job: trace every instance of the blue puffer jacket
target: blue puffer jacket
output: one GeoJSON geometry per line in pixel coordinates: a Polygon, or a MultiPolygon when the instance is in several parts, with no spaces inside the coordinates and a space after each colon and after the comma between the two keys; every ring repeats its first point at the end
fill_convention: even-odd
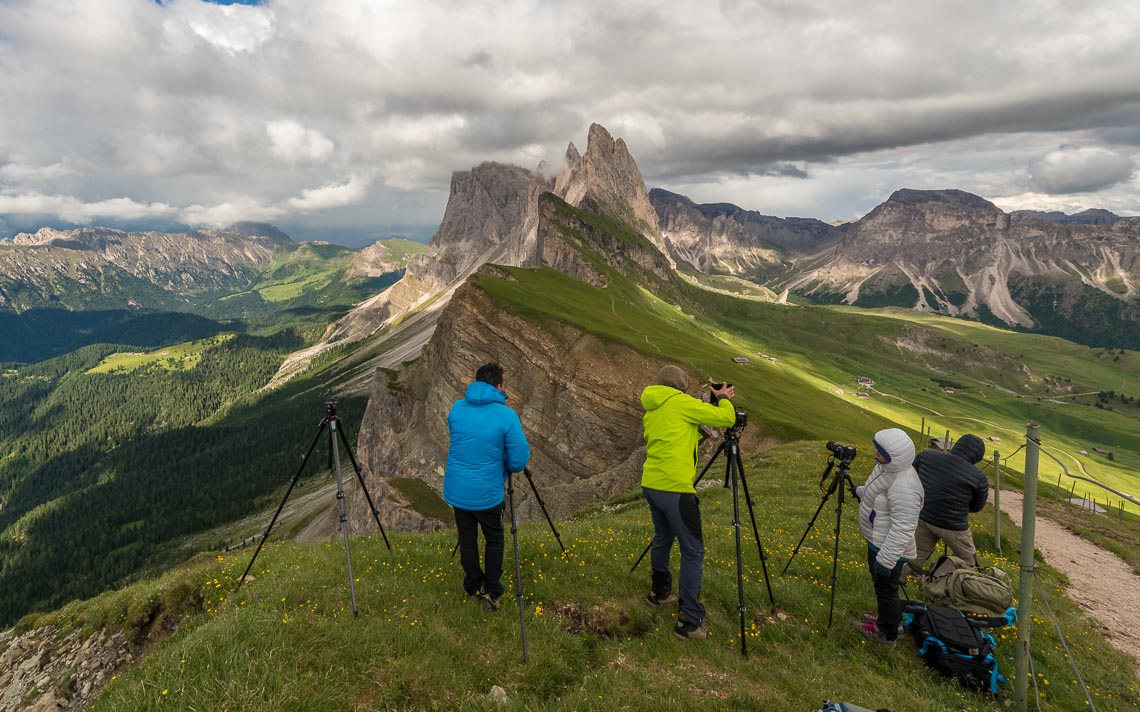
{"type": "Polygon", "coordinates": [[[448,416],[450,442],[442,495],[449,506],[477,511],[491,508],[503,503],[506,472],[521,472],[529,461],[530,451],[518,415],[505,404],[506,396],[493,385],[476,380],[467,388],[464,399],[455,402],[448,416]]]}

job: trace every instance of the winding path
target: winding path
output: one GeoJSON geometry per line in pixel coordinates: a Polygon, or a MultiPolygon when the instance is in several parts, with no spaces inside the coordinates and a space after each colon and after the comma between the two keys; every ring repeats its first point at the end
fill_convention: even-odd
{"type": "MultiPolygon", "coordinates": [[[[1136,661],[1138,674],[1140,674],[1140,579],[1125,562],[1114,554],[1078,536],[1051,520],[1038,516],[1036,523],[1036,546],[1050,566],[1065,574],[1069,579],[1068,593],[1104,628],[1105,637],[1113,646],[1129,655],[1136,661]]],[[[1004,489],[1001,493],[1001,508],[1017,525],[1021,525],[1023,500],[1022,493],[1004,489]]]]}

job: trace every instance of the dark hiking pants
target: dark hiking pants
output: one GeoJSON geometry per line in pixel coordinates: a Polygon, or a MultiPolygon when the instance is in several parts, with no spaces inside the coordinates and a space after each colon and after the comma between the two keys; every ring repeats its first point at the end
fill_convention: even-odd
{"type": "Polygon", "coordinates": [[[880,634],[887,640],[896,640],[898,633],[898,626],[901,621],[901,602],[899,596],[899,588],[903,565],[901,561],[896,563],[889,576],[879,576],[875,574],[875,567],[877,552],[868,547],[867,563],[871,573],[877,600],[878,616],[877,623],[880,634]]]}
{"type": "Polygon", "coordinates": [[[699,599],[702,585],[704,550],[699,501],[695,494],[670,492],[643,487],[643,494],[649,505],[655,532],[651,545],[652,590],[655,594],[662,595],[671,591],[670,557],[674,538],[678,542],[681,554],[678,580],[679,612],[692,623],[701,624],[705,615],[705,610],[699,599]]]}
{"type": "Polygon", "coordinates": [[[461,562],[465,574],[464,589],[467,594],[474,595],[481,591],[493,599],[499,598],[504,591],[501,581],[504,552],[504,530],[502,522],[503,503],[492,508],[477,511],[454,508],[461,562]],[[481,568],[478,543],[478,531],[481,527],[485,541],[485,550],[481,568]]]}

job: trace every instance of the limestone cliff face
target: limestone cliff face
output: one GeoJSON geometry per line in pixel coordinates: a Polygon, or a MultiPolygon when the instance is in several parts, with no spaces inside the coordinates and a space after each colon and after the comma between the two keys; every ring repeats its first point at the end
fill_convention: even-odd
{"type": "Polygon", "coordinates": [[[543,164],[536,171],[495,163],[484,163],[471,170],[454,173],[446,213],[427,253],[409,263],[404,281],[360,305],[329,330],[329,341],[362,338],[411,308],[428,301],[443,298],[481,265],[489,262],[514,266],[542,264],[539,230],[541,195],[551,192],[573,206],[597,205],[628,224],[665,254],[665,247],[654,211],[638,167],[621,138],[615,140],[603,126],[591,125],[586,155],[580,155],[572,142],[567,151],[565,168],[555,177],[547,177],[548,167],[543,164]]]}
{"type": "Polygon", "coordinates": [[[572,142],[569,146],[565,158],[566,168],[558,178],[553,192],[571,205],[579,206],[590,198],[610,213],[629,220],[665,254],[666,250],[657,217],[638,167],[623,140],[616,139],[600,124],[592,124],[589,130],[587,152],[581,156],[572,142]]]}
{"type": "Polygon", "coordinates": [[[829,242],[839,238],[843,230],[817,220],[801,218],[777,218],[724,203],[710,204],[696,204],[684,196],[655,188],[648,194],[660,222],[661,230],[670,254],[679,262],[686,262],[701,272],[752,276],[793,256],[816,251],[829,242]]]}
{"type": "MultiPolygon", "coordinates": [[[[504,366],[508,405],[518,412],[533,453],[529,467],[546,506],[553,517],[562,517],[638,484],[642,457],[640,393],[663,364],[627,348],[610,344],[562,324],[555,332],[497,308],[492,298],[478,287],[473,278],[456,292],[418,362],[401,372],[397,383],[378,370],[358,445],[371,490],[385,477],[417,477],[441,492],[448,442],[446,417],[453,403],[463,395],[479,365],[495,360],[504,366]]],[[[521,517],[535,520],[543,515],[522,477],[514,484],[521,517]]],[[[367,531],[369,516],[361,495],[353,494],[351,522],[358,531],[367,531]]],[[[487,266],[482,269],[495,274],[498,268],[487,266]]]]}

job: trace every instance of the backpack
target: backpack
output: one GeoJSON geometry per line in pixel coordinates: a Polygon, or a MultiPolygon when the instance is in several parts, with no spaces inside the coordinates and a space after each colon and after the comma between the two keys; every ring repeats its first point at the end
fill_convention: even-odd
{"type": "Polygon", "coordinates": [[[992,566],[982,569],[975,569],[965,560],[955,556],[944,555],[938,561],[928,576],[919,582],[920,587],[928,601],[969,613],[987,616],[1002,616],[1013,604],[1013,593],[1008,581],[1008,574],[999,568],[992,566]]]}
{"type": "Polygon", "coordinates": [[[915,638],[919,654],[927,665],[945,675],[954,678],[965,688],[988,691],[997,696],[999,683],[1004,682],[1004,677],[999,673],[994,638],[982,628],[1012,625],[1016,619],[1016,610],[1010,607],[1003,616],[979,617],[967,617],[960,611],[935,605],[929,605],[907,600],[903,604],[903,625],[915,638]]]}

